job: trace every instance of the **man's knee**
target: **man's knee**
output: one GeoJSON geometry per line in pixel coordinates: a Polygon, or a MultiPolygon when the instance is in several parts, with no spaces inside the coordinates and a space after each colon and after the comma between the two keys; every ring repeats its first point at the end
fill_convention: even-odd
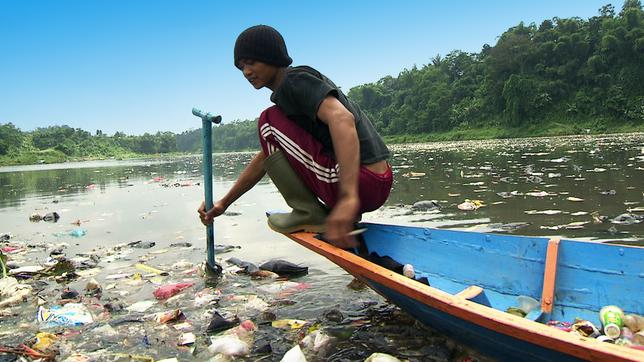
{"type": "Polygon", "coordinates": [[[258,120],[258,132],[260,144],[263,151],[266,156],[270,155],[280,148],[279,143],[274,137],[273,132],[273,128],[282,121],[282,116],[285,120],[286,117],[281,109],[276,106],[271,106],[262,112],[258,120]]]}

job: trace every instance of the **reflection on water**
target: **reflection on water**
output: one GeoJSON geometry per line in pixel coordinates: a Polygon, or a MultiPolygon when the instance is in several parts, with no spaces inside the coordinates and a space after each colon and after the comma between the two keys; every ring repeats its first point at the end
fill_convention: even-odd
{"type": "MultiPolygon", "coordinates": [[[[395,173],[394,188],[385,209],[365,216],[365,219],[391,219],[395,222],[437,227],[454,227],[479,231],[511,232],[523,235],[561,235],[567,237],[606,240],[623,240],[638,244],[644,237],[644,223],[620,224],[609,221],[631,210],[636,218],[643,215],[644,199],[641,179],[644,171],[644,135],[622,135],[618,136],[458,142],[394,146],[391,162],[395,173]],[[436,200],[442,209],[426,212],[411,212],[407,206],[421,200],[436,200]],[[456,206],[467,199],[483,201],[484,206],[474,211],[462,211],[456,206]]],[[[54,201],[91,199],[98,192],[108,197],[118,189],[138,188],[142,184],[150,183],[172,187],[176,184],[201,182],[201,157],[190,156],[163,160],[99,161],[41,166],[25,166],[0,168],[0,208],[19,208],[31,200],[54,201]]],[[[235,179],[251,157],[251,153],[216,154],[214,158],[215,188],[228,189],[226,183],[235,179]]],[[[128,200],[120,200],[117,208],[128,208],[128,200]]],[[[158,196],[160,203],[165,196],[158,196]]]]}
{"type": "Polygon", "coordinates": [[[644,201],[642,177],[644,173],[644,135],[623,136],[483,141],[429,144],[395,147],[392,161],[396,182],[385,213],[393,213],[395,221],[435,227],[454,227],[478,231],[511,232],[522,235],[560,235],[565,237],[610,240],[623,240],[629,243],[644,245],[644,225],[642,221],[644,201]],[[409,205],[420,200],[436,200],[442,209],[410,214],[406,208],[394,208],[398,204],[409,205]],[[463,211],[456,207],[466,199],[483,201],[484,206],[474,211],[463,211]],[[631,210],[632,224],[618,224],[609,221],[631,210]]]}
{"type": "MultiPolygon", "coordinates": [[[[131,187],[135,181],[161,179],[197,179],[202,177],[201,157],[193,156],[179,157],[181,158],[117,161],[113,160],[55,164],[0,167],[0,208],[10,206],[18,206],[28,198],[44,198],[49,197],[64,198],[74,196],[98,189],[104,192],[109,187],[131,187]]],[[[235,178],[249,159],[249,153],[216,154],[213,161],[216,166],[215,174],[220,180],[235,178]]]]}

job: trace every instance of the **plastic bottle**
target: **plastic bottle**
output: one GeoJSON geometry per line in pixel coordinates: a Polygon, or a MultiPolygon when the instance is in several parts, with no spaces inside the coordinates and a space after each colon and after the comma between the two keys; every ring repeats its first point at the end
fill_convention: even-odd
{"type": "Polygon", "coordinates": [[[632,330],[627,327],[623,327],[621,330],[621,334],[620,337],[626,339],[630,341],[632,341],[634,337],[634,332],[633,334],[632,330]]]}
{"type": "Polygon", "coordinates": [[[624,315],[622,310],[616,306],[606,306],[601,309],[599,314],[603,329],[604,334],[612,339],[616,339],[620,336],[623,325],[623,319],[624,315]]]}
{"type": "Polygon", "coordinates": [[[403,275],[409,278],[412,278],[412,280],[415,276],[415,272],[412,264],[405,264],[403,267],[403,275]]]}
{"type": "Polygon", "coordinates": [[[535,299],[528,296],[521,295],[517,297],[517,300],[519,304],[519,309],[523,310],[526,314],[528,314],[532,311],[538,309],[540,306],[540,302],[535,299]]]}
{"type": "Polygon", "coordinates": [[[636,333],[635,333],[632,340],[633,340],[634,343],[640,345],[644,345],[644,331],[640,331],[636,333]]]}
{"type": "Polygon", "coordinates": [[[633,333],[636,333],[640,331],[644,330],[644,317],[634,314],[629,314],[624,316],[623,320],[624,326],[628,327],[633,333]]]}

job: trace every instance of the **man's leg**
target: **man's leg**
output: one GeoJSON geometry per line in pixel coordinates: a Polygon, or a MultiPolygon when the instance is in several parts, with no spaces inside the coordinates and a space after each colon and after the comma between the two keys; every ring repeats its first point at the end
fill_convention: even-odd
{"type": "Polygon", "coordinates": [[[360,168],[359,183],[359,196],[361,204],[361,213],[372,211],[376,210],[384,204],[390,193],[393,182],[393,175],[390,166],[385,173],[377,174],[363,166],[360,168]]]}
{"type": "Polygon", "coordinates": [[[338,177],[337,172],[337,165],[334,159],[325,154],[321,145],[315,138],[292,121],[288,119],[279,107],[274,106],[265,110],[260,116],[258,125],[260,143],[267,157],[278,151],[282,152],[295,172],[312,192],[319,197],[330,210],[336,202],[338,177]]]}
{"type": "Polygon", "coordinates": [[[326,218],[328,213],[327,209],[318,199],[307,184],[303,182],[302,178],[291,164],[287,154],[273,136],[266,138],[261,136],[263,130],[264,135],[268,132],[267,128],[266,115],[270,109],[262,113],[259,124],[260,136],[263,151],[266,156],[263,167],[287,203],[293,210],[289,213],[276,213],[268,216],[268,224],[271,229],[281,233],[290,233],[298,231],[324,232],[326,218]]]}
{"type": "MultiPolygon", "coordinates": [[[[309,189],[331,210],[335,204],[339,193],[338,162],[323,151],[322,145],[315,138],[292,121],[288,119],[279,107],[274,106],[265,110],[261,115],[258,123],[260,143],[267,157],[278,151],[282,152],[295,172],[309,189]]],[[[359,181],[359,193],[361,204],[361,212],[373,211],[382,205],[387,199],[393,181],[390,169],[383,174],[376,174],[361,166],[359,181]]]]}

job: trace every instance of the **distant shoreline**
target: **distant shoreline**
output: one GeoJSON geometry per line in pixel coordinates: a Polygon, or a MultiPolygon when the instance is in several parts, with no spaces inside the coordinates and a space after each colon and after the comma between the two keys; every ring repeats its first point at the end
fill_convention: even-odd
{"type": "MultiPolygon", "coordinates": [[[[629,136],[644,135],[644,125],[640,126],[622,127],[616,132],[594,132],[590,131],[582,133],[557,133],[555,129],[551,128],[552,134],[541,134],[530,136],[520,135],[514,132],[509,132],[505,129],[489,127],[476,129],[462,130],[454,130],[442,133],[384,136],[385,142],[389,145],[423,143],[448,142],[506,139],[533,139],[584,136],[594,137],[603,136],[617,136],[622,135],[629,136]]],[[[200,153],[190,152],[174,152],[153,154],[131,153],[125,154],[118,157],[93,157],[81,158],[71,157],[64,159],[58,159],[53,162],[31,163],[17,163],[18,157],[13,159],[8,156],[0,157],[0,167],[23,166],[38,166],[60,164],[70,164],[95,161],[106,161],[145,160],[155,162],[161,162],[165,159],[169,159],[177,157],[200,156],[200,153]]],[[[237,150],[227,150],[214,152],[218,154],[233,152],[253,152],[258,150],[248,149],[241,149],[237,150]]],[[[0,172],[17,172],[30,170],[0,170],[0,172]]]]}
{"type": "Polygon", "coordinates": [[[575,124],[556,122],[551,122],[543,124],[534,125],[517,128],[508,128],[491,126],[476,128],[460,129],[456,129],[444,132],[424,134],[404,135],[392,135],[383,137],[387,144],[408,143],[418,143],[452,141],[481,140],[527,138],[533,138],[567,136],[584,135],[595,136],[604,135],[627,134],[636,134],[644,132],[644,123],[640,125],[626,124],[611,124],[606,127],[611,131],[608,131],[604,128],[598,129],[586,127],[582,124],[575,124]]]}

